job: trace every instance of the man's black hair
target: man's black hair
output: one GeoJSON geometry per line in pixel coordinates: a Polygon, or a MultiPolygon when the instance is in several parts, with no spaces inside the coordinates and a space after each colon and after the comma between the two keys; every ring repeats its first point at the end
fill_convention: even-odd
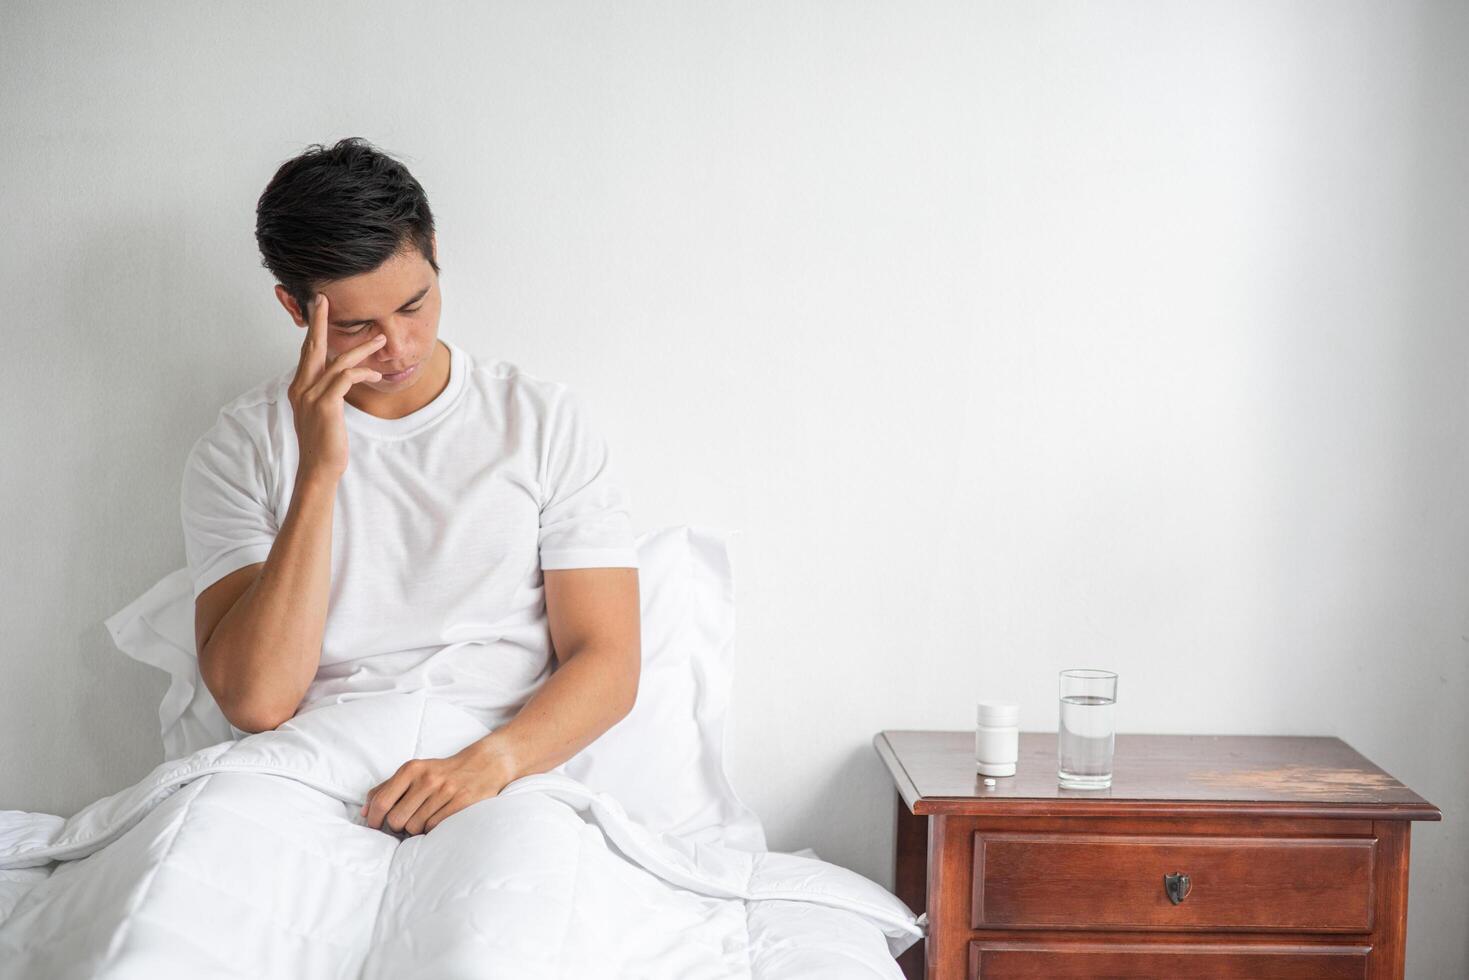
{"type": "Polygon", "coordinates": [[[423,188],[405,166],[360,137],[348,137],[330,147],[317,143],[280,166],[259,199],[256,211],[256,238],[263,264],[298,302],[303,316],[308,314],[310,301],[321,284],[371,271],[402,250],[416,248],[438,274],[431,243],[435,222],[423,188]]]}

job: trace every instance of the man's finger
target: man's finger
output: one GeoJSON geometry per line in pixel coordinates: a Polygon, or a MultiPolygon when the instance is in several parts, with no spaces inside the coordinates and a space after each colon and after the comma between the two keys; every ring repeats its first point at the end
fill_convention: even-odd
{"type": "Polygon", "coordinates": [[[366,820],[367,825],[380,830],[383,817],[396,803],[412,781],[406,769],[400,768],[397,773],[371,795],[366,820]]]}
{"type": "Polygon", "coordinates": [[[395,832],[405,830],[419,807],[432,794],[432,789],[427,785],[425,780],[420,779],[410,785],[384,818],[384,825],[395,832]]]}
{"type": "Polygon", "coordinates": [[[313,378],[318,377],[326,366],[327,338],[328,302],[324,293],[317,293],[311,307],[308,329],[308,339],[311,348],[309,362],[313,378]]]}
{"type": "Polygon", "coordinates": [[[425,833],[430,832],[444,820],[466,807],[469,803],[463,795],[456,795],[436,811],[428,820],[425,825],[425,833]]]}
{"type": "Polygon", "coordinates": [[[429,796],[415,811],[406,824],[404,829],[413,834],[425,833],[435,825],[433,821],[436,815],[454,799],[454,793],[442,786],[438,791],[429,796]]]}
{"type": "Polygon", "coordinates": [[[318,383],[327,383],[330,374],[339,374],[358,364],[376,352],[385,344],[386,335],[378,334],[373,337],[355,345],[336,357],[333,361],[330,369],[322,374],[318,379],[318,383]]]}

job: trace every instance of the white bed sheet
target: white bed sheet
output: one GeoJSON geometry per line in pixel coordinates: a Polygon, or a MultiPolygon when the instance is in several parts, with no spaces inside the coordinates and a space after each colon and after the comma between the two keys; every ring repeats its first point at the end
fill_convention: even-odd
{"type": "Polygon", "coordinates": [[[160,767],[140,782],[71,816],[0,811],[0,977],[299,977],[730,978],[900,978],[894,958],[923,933],[910,909],[885,889],[858,874],[807,855],[747,851],[652,833],[629,818],[618,801],[558,772],[528,776],[445,820],[428,834],[401,838],[366,826],[357,811],[367,793],[408,758],[447,755],[486,733],[480,723],[450,703],[421,695],[386,695],[306,711],[278,729],[205,749],[160,767]]]}

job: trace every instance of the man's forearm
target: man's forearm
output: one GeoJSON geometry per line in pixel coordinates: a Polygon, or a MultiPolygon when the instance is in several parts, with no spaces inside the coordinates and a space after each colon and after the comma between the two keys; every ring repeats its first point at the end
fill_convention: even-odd
{"type": "Polygon", "coordinates": [[[565,762],[596,739],[631,710],[636,697],[641,651],[607,645],[588,647],[565,659],[512,719],[480,741],[479,745],[510,768],[511,779],[547,771],[565,762]]]}
{"type": "Polygon", "coordinates": [[[296,484],[291,505],[258,577],[220,621],[207,643],[213,668],[209,686],[223,707],[234,713],[231,721],[243,729],[237,718],[254,729],[272,728],[293,714],[318,670],[329,597],[332,523],[336,485],[330,481],[301,478],[296,484]]]}

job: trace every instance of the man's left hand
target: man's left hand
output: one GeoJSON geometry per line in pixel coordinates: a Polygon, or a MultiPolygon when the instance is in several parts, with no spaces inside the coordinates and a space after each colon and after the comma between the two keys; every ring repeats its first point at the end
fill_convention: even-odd
{"type": "Polygon", "coordinates": [[[476,741],[452,756],[444,758],[412,759],[402,765],[392,777],[370,790],[362,810],[368,827],[413,835],[430,831],[449,816],[483,799],[495,796],[517,776],[508,754],[489,738],[476,741]]]}

